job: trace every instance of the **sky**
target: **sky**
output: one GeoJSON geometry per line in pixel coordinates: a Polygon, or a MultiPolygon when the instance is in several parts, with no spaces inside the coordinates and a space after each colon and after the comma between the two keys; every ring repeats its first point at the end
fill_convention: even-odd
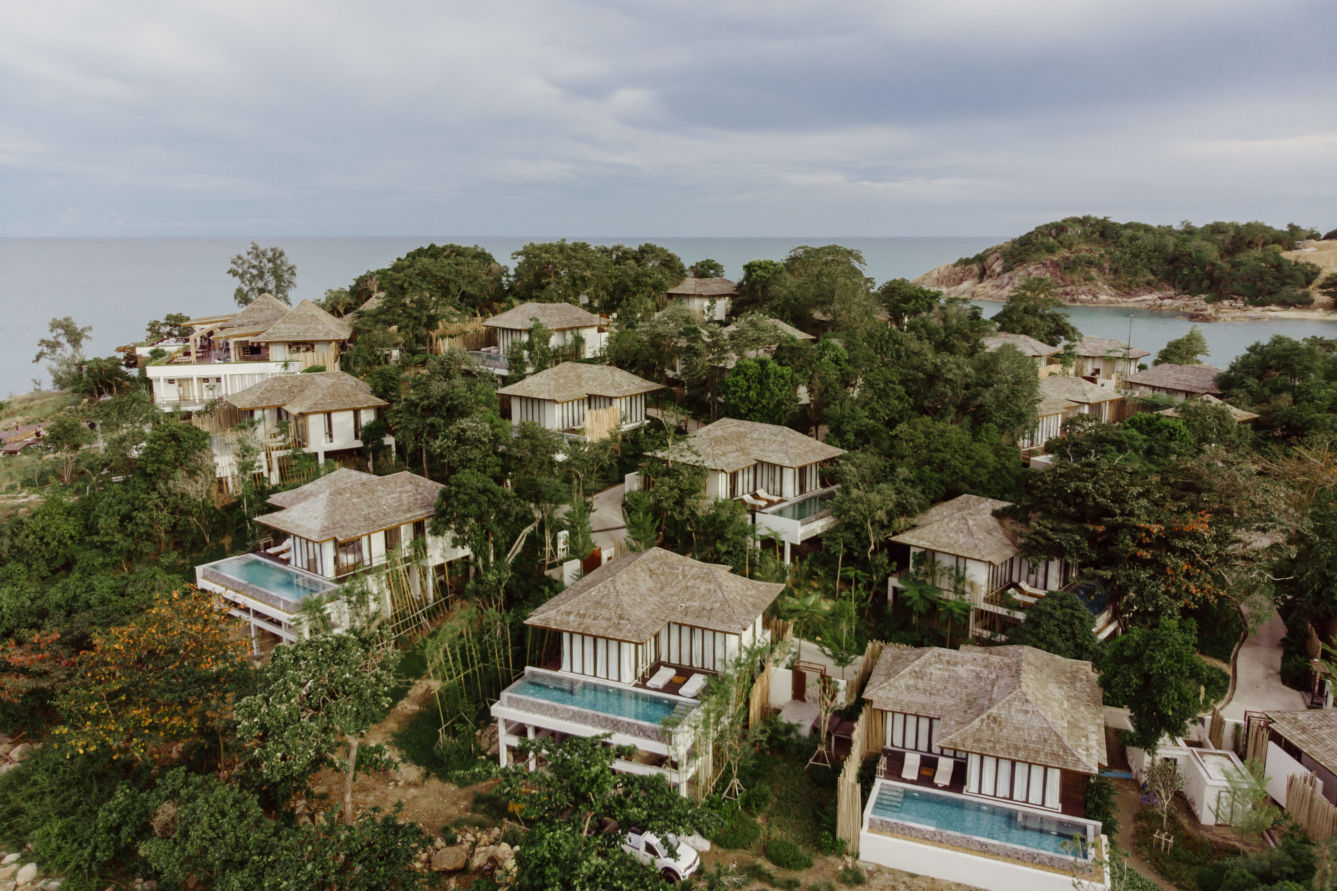
{"type": "Polygon", "coordinates": [[[0,236],[396,235],[418,234],[783,236],[801,234],[889,236],[1015,234],[1045,221],[1082,213],[1159,223],[1239,218],[1337,228],[1337,4],[1326,0],[980,0],[796,2],[537,0],[351,2],[347,1],[45,0],[8,9],[0,38],[0,236]]]}

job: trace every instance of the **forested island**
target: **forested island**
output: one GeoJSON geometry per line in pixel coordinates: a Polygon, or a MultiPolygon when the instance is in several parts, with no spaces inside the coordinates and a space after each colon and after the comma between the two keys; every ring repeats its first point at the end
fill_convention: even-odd
{"type": "Polygon", "coordinates": [[[1265,308],[1272,310],[1330,309],[1337,292],[1337,231],[1320,238],[1318,230],[1291,224],[1282,230],[1259,222],[1216,222],[1198,226],[1186,222],[1177,227],[1082,216],[1044,224],[1020,236],[922,275],[915,283],[943,290],[947,295],[981,299],[1002,299],[1027,277],[1043,277],[1053,282],[1055,294],[1066,302],[1140,306],[1200,313],[1203,318],[1227,317],[1265,308]]]}
{"type": "MultiPolygon", "coordinates": [[[[1319,273],[1282,255],[1315,232],[1225,225],[1169,229],[1086,218],[1050,225],[953,267],[972,286],[1020,277],[994,318],[964,299],[907,280],[872,281],[859,252],[839,245],[797,246],[782,260],[754,259],[736,284],[712,258],[684,259],[655,244],[530,243],[505,261],[476,246],[428,244],[295,308],[288,303],[296,271],[277,247],[233,257],[237,304],[203,320],[169,314],[120,356],[85,357],[88,329],[58,317],[37,349],[59,389],[0,403],[0,738],[0,844],[74,887],[315,888],[655,888],[678,876],[664,857],[649,870],[620,841],[623,829],[709,838],[695,887],[832,887],[868,883],[868,869],[848,855],[886,736],[852,752],[870,662],[888,652],[1024,645],[1079,664],[1094,704],[1127,709],[1129,728],[1111,749],[1149,749],[1184,736],[1231,695],[1235,648],[1264,621],[1282,627],[1273,655],[1297,709],[1322,684],[1337,636],[1337,339],[1272,337],[1219,370],[1200,365],[1205,344],[1193,331],[1154,356],[1074,329],[1054,291],[1110,280],[1131,292],[1168,283],[1213,299],[1299,300],[1319,273]],[[528,670],[562,665],[563,638],[526,621],[595,573],[658,548],[776,594],[765,606],[766,646],[714,667],[699,701],[716,735],[700,789],[681,795],[662,780],[678,766],[649,756],[624,775],[610,769],[636,752],[580,733],[522,738],[503,767],[506,726],[491,709],[528,670]],[[975,508],[970,527],[1001,548],[1000,585],[976,602],[961,564],[940,565],[900,539],[945,504],[975,508]],[[606,425],[519,415],[520,386],[593,373],[605,380],[637,379],[636,414],[606,425]],[[196,570],[242,558],[318,586],[287,627],[257,635],[260,602],[223,601],[196,570]],[[406,480],[429,495],[425,510],[384,520],[376,502],[331,519],[369,534],[328,533],[329,586],[289,518],[317,514],[351,478],[358,486],[406,480]],[[781,720],[756,672],[827,662],[804,728],[781,720]],[[740,445],[709,466],[691,438],[722,422],[795,452],[745,466],[740,445]],[[1133,390],[1139,372],[1198,381],[1190,396],[1133,390]],[[446,535],[465,556],[415,575],[446,535]],[[794,547],[758,524],[769,516],[797,531],[794,547]],[[366,606],[377,584],[390,586],[382,613],[366,606]],[[839,815],[854,794],[855,830],[839,815]],[[674,295],[706,295],[700,312],[674,295]]],[[[1239,824],[1206,838],[1185,814],[1155,812],[1133,781],[1091,773],[1066,779],[1072,811],[1185,889],[1308,883],[1336,855],[1292,824],[1277,824],[1278,849],[1261,840],[1278,816],[1258,783],[1239,778],[1239,824]],[[1119,827],[1116,795],[1137,815],[1119,827]]],[[[1129,870],[1116,887],[1141,891],[1152,883],[1129,870]]],[[[606,610],[609,624],[634,612],[621,599],[606,610]]],[[[590,391],[591,416],[619,395],[590,391]]],[[[640,696],[654,673],[636,665],[640,696]]]]}

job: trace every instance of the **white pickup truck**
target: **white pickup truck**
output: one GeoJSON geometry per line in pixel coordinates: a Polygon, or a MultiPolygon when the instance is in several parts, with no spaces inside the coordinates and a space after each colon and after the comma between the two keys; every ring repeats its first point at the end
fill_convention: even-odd
{"type": "Polygon", "coordinates": [[[622,849],[629,853],[642,863],[655,869],[664,880],[671,882],[678,882],[691,876],[700,865],[700,857],[695,849],[670,834],[663,840],[651,833],[642,833],[634,828],[625,834],[621,844],[622,849]]]}

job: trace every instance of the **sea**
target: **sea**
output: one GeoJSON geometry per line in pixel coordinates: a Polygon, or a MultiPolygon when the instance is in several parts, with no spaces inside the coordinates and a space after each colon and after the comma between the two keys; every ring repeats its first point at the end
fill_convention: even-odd
{"type": "MultiPolygon", "coordinates": [[[[93,327],[86,355],[110,355],[117,346],[143,339],[146,323],[175,311],[198,317],[232,311],[235,281],[226,274],[231,257],[245,251],[251,242],[282,247],[297,269],[297,285],[291,300],[320,299],[328,289],[348,286],[360,273],[387,265],[414,248],[434,242],[480,245],[505,265],[513,265],[512,254],[528,243],[557,240],[548,236],[516,237],[444,236],[400,237],[0,238],[0,330],[5,331],[7,348],[0,356],[0,393],[13,395],[51,384],[44,367],[31,361],[52,317],[71,316],[79,325],[93,327]]],[[[679,255],[687,265],[707,257],[722,263],[729,278],[741,277],[743,264],[754,259],[783,259],[795,246],[838,244],[863,252],[867,274],[879,283],[895,277],[910,278],[1003,241],[1007,236],[949,237],[848,237],[724,238],[648,236],[567,236],[568,240],[607,244],[658,243],[679,255]]],[[[1157,311],[1096,307],[1070,307],[1069,316],[1083,333],[1128,340],[1153,354],[1192,326],[1186,319],[1157,311]]],[[[1280,320],[1207,323],[1200,325],[1210,347],[1208,362],[1223,367],[1253,343],[1276,334],[1337,336],[1337,321],[1280,320]]],[[[984,315],[994,315],[1001,305],[981,302],[984,315]]]]}

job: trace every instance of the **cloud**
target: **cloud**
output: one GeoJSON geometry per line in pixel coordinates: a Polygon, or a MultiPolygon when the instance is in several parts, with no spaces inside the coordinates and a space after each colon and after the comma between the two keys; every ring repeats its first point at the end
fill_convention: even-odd
{"type": "Polygon", "coordinates": [[[69,0],[26,8],[0,35],[0,77],[20,88],[0,94],[0,227],[11,233],[98,234],[99,220],[119,220],[115,232],[217,231],[252,220],[309,233],[602,231],[612,220],[637,232],[748,234],[835,231],[887,234],[997,232],[1042,221],[1060,208],[1169,221],[1246,209],[1316,221],[1331,193],[1303,188],[1334,148],[1325,133],[1337,102],[1325,88],[1336,68],[1324,43],[1337,24],[1337,9],[1303,2],[1194,4],[953,0],[932,4],[855,0],[836,6],[808,2],[624,4],[595,0],[390,4],[245,0],[228,4],[69,0]]]}

